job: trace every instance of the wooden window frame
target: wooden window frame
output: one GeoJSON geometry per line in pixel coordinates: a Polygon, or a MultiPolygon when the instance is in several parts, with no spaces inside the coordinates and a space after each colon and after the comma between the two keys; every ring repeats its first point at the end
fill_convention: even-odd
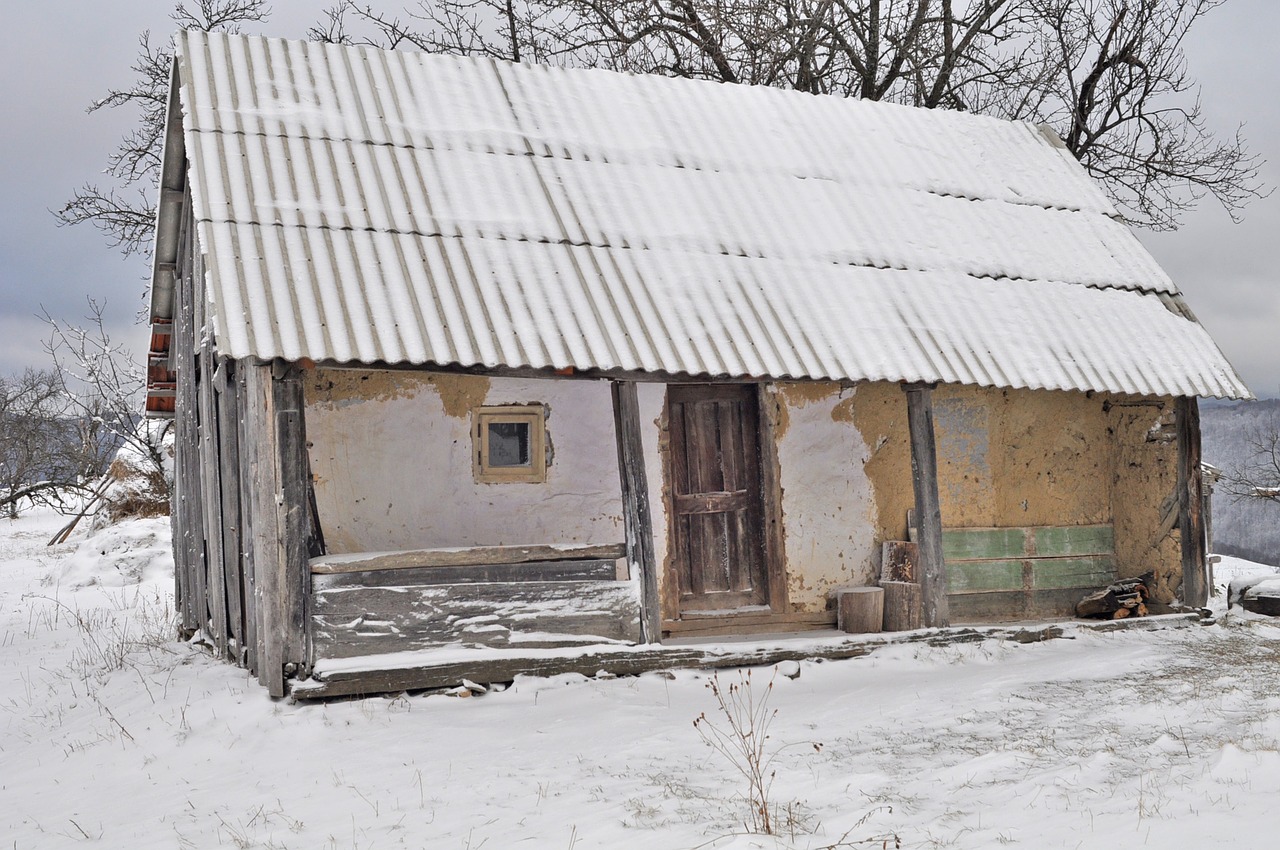
{"type": "Polygon", "coordinates": [[[547,478],[547,463],[545,417],[545,407],[536,405],[485,406],[473,409],[473,475],[476,483],[545,483],[547,478]],[[490,466],[489,461],[489,424],[520,423],[529,425],[529,466],[490,466]]]}

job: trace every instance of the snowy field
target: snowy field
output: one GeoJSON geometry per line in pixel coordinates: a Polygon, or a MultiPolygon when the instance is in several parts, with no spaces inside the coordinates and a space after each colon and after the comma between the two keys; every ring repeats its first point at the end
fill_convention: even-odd
{"type": "MultiPolygon", "coordinates": [[[[4,848],[480,848],[1029,847],[1273,848],[1280,845],[1272,815],[1280,781],[1280,625],[1234,611],[1215,626],[1097,635],[1028,646],[995,642],[938,648],[897,646],[851,661],[801,664],[795,679],[756,668],[749,687],[758,700],[771,679],[772,808],[780,836],[746,835],[745,783],[732,764],[706,745],[692,721],[702,713],[720,724],[707,674],[691,672],[617,679],[520,679],[506,690],[468,699],[436,695],[306,704],[273,701],[239,669],[211,661],[199,645],[168,642],[171,572],[165,519],[133,522],[55,549],[44,547],[60,518],[39,515],[0,523],[0,845],[4,848]]],[[[1253,567],[1226,558],[1216,572],[1222,582],[1253,567]]],[[[720,674],[722,686],[741,681],[734,671],[720,674]]]]}

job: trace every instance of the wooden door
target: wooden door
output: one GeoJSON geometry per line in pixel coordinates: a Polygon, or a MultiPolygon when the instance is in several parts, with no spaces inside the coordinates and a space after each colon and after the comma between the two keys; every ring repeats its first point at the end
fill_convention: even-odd
{"type": "Polygon", "coordinates": [[[727,384],[671,386],[668,393],[672,488],[672,559],[678,591],[678,612],[726,611],[769,604],[769,579],[764,537],[765,504],[762,485],[759,416],[756,386],[727,384]]]}

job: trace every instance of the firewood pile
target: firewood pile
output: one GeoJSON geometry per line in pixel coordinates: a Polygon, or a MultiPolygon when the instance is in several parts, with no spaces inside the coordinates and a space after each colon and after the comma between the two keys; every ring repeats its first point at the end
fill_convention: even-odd
{"type": "Polygon", "coordinates": [[[1149,587],[1154,579],[1154,572],[1148,572],[1136,578],[1119,580],[1104,589],[1085,596],[1076,606],[1076,616],[1083,618],[1108,619],[1118,619],[1147,616],[1148,612],[1146,603],[1149,596],[1149,587]]]}

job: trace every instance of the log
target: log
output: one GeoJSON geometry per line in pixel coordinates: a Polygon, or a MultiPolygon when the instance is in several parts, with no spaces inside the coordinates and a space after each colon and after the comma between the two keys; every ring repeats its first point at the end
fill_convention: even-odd
{"type": "Polygon", "coordinates": [[[837,612],[837,626],[840,631],[853,634],[877,633],[882,630],[884,614],[884,590],[879,587],[858,587],[838,590],[836,594],[837,612]]]}
{"type": "Polygon", "coordinates": [[[919,553],[918,544],[906,541],[884,541],[882,545],[882,562],[880,579],[882,583],[887,581],[898,582],[915,582],[917,578],[916,565],[919,561],[919,553]]]}
{"type": "Polygon", "coordinates": [[[883,581],[880,585],[884,592],[883,601],[883,630],[888,632],[913,630],[921,628],[921,586],[915,582],[883,581]]]}

